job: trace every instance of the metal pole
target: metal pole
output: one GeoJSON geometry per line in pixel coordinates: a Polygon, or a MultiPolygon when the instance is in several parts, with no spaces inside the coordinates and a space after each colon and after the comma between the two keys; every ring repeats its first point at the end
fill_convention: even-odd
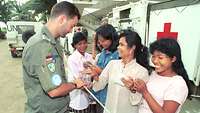
{"type": "Polygon", "coordinates": [[[104,109],[107,113],[111,113],[99,100],[95,97],[89,89],[85,86],[83,86],[86,91],[99,103],[104,109]]]}

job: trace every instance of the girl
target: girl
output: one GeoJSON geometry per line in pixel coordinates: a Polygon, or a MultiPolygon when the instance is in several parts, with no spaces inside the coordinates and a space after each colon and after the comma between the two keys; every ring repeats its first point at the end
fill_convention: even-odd
{"type": "MultiPolygon", "coordinates": [[[[119,40],[118,37],[117,33],[115,29],[112,25],[108,24],[105,24],[96,29],[96,32],[95,37],[97,38],[96,40],[97,48],[99,47],[102,49],[100,50],[101,52],[97,55],[96,60],[96,65],[99,67],[97,75],[100,75],[101,72],[111,60],[118,59],[119,57],[119,55],[117,51],[118,41],[119,40]]],[[[98,92],[93,92],[93,93],[102,104],[105,104],[107,92],[107,87],[106,85],[103,89],[96,91],[98,92]]],[[[97,102],[96,108],[96,112],[99,113],[103,113],[103,109],[97,102]]]]}
{"type": "MultiPolygon", "coordinates": [[[[84,79],[84,80],[88,79],[89,80],[91,78],[84,78],[87,76],[82,75],[81,71],[85,70],[84,69],[84,63],[89,61],[94,63],[94,62],[92,57],[93,56],[86,52],[87,46],[87,38],[83,33],[79,32],[75,33],[73,38],[72,45],[75,49],[75,51],[69,56],[68,61],[68,81],[71,82],[75,80],[77,78],[84,79]]],[[[70,103],[69,105],[72,109],[74,113],[79,113],[79,112],[83,113],[87,113],[89,112],[88,105],[89,105],[88,94],[80,89],[76,89],[71,92],[70,93],[70,103]]]]}
{"type": "Polygon", "coordinates": [[[156,71],[151,74],[150,79],[147,84],[142,80],[135,80],[133,85],[132,90],[135,90],[139,92],[143,95],[143,99],[142,103],[139,108],[139,113],[179,113],[181,107],[185,101],[188,95],[188,85],[187,87],[188,80],[188,76],[183,64],[181,57],[181,52],[180,47],[176,40],[170,39],[161,39],[157,41],[156,41],[150,45],[150,51],[152,55],[152,59],[151,57],[152,62],[155,66],[155,70],[156,71]]]}

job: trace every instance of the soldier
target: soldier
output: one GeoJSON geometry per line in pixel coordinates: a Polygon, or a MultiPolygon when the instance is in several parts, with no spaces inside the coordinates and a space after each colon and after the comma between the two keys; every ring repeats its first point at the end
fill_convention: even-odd
{"type": "Polygon", "coordinates": [[[64,37],[67,33],[71,32],[72,28],[77,24],[80,18],[80,14],[77,8],[72,4],[68,2],[64,1],[54,5],[51,11],[50,17],[48,22],[43,27],[40,32],[38,32],[32,37],[28,41],[24,49],[23,54],[22,63],[23,67],[23,71],[24,89],[27,97],[27,101],[25,105],[25,113],[68,113],[67,108],[69,102],[69,98],[68,93],[74,89],[80,88],[85,85],[82,81],[77,79],[70,83],[67,80],[65,76],[63,57],[63,53],[60,45],[58,40],[60,36],[64,37]]]}

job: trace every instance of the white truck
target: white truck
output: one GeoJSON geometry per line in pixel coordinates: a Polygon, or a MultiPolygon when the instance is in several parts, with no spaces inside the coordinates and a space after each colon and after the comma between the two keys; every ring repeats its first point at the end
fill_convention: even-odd
{"type": "Polygon", "coordinates": [[[20,56],[22,56],[22,52],[25,44],[22,39],[22,33],[28,30],[34,30],[36,32],[41,29],[42,25],[43,24],[39,22],[35,22],[21,21],[8,21],[7,24],[7,33],[6,35],[8,44],[10,48],[11,56],[14,58],[20,56]]]}

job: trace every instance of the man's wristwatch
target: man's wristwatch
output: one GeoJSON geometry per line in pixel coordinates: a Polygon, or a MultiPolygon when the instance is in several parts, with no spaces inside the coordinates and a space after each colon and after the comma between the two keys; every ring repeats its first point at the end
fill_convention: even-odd
{"type": "Polygon", "coordinates": [[[77,84],[73,82],[70,82],[75,86],[75,90],[77,88],[77,84]]]}

